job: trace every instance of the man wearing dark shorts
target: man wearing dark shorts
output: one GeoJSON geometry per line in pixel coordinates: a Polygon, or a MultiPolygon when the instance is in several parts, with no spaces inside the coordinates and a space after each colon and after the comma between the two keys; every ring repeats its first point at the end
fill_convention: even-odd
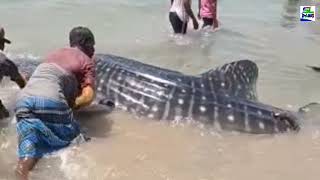
{"type": "Polygon", "coordinates": [[[187,30],[188,20],[189,22],[189,17],[191,17],[193,24],[195,30],[198,29],[198,23],[195,17],[191,8],[191,0],[171,0],[171,6],[169,15],[169,19],[175,34],[186,34],[187,30]]]}
{"type": "MultiPolygon", "coordinates": [[[[11,80],[17,83],[20,88],[22,88],[24,87],[26,83],[24,79],[21,74],[20,74],[16,65],[4,55],[2,51],[4,50],[5,46],[6,43],[10,44],[12,42],[5,38],[5,32],[3,28],[1,26],[0,28],[0,83],[4,76],[6,76],[10,77],[11,80]]],[[[2,103],[0,99],[0,119],[4,118],[9,117],[9,113],[8,111],[2,103]]]]}

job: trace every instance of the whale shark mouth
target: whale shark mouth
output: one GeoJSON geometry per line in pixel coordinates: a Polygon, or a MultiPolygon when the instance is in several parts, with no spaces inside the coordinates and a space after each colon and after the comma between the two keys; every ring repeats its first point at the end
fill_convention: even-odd
{"type": "MultiPolygon", "coordinates": [[[[258,134],[271,134],[275,133],[299,130],[299,118],[297,114],[264,104],[258,101],[256,89],[256,84],[258,77],[258,68],[256,64],[249,60],[242,60],[229,63],[198,75],[186,75],[180,72],[145,64],[134,60],[107,54],[96,54],[96,88],[97,94],[95,103],[108,106],[122,109],[137,115],[159,120],[180,120],[189,119],[211,125],[226,130],[237,131],[258,134]]],[[[21,71],[30,75],[40,62],[25,60],[15,60],[21,71]]]]}

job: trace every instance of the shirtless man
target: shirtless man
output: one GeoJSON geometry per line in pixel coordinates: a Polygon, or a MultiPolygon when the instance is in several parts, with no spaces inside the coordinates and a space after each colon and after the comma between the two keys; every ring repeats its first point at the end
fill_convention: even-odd
{"type": "Polygon", "coordinates": [[[195,16],[191,8],[191,0],[171,0],[171,6],[169,15],[169,19],[172,26],[175,34],[186,34],[187,30],[188,20],[189,22],[189,17],[192,19],[193,23],[194,29],[197,30],[199,25],[195,16]]]}

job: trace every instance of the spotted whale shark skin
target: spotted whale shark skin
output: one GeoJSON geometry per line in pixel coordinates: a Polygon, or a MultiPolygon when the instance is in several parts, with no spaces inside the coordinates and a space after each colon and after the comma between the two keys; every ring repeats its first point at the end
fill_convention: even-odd
{"type": "Polygon", "coordinates": [[[243,60],[226,64],[216,69],[212,69],[204,73],[194,76],[186,75],[180,72],[157,67],[139,62],[134,60],[112,55],[107,55],[99,54],[96,55],[97,63],[97,72],[104,72],[100,70],[101,66],[107,66],[103,60],[107,60],[109,64],[113,63],[118,65],[124,70],[131,71],[137,74],[139,73],[145,76],[149,76],[151,83],[154,81],[165,81],[170,84],[174,84],[177,86],[191,86],[194,82],[194,88],[201,91],[213,91],[217,93],[223,93],[228,94],[247,99],[257,100],[256,89],[256,83],[258,75],[258,68],[256,64],[248,60],[243,60]],[[100,66],[100,65],[99,62],[105,64],[100,66]]]}
{"type": "MultiPolygon", "coordinates": [[[[113,102],[116,108],[132,113],[138,116],[159,120],[179,121],[190,120],[199,122],[213,126],[218,129],[243,132],[257,134],[272,134],[299,130],[299,118],[295,113],[283,110],[257,101],[256,88],[256,83],[258,75],[258,67],[254,62],[247,60],[243,60],[232,62],[198,75],[193,76],[170,70],[146,64],[130,59],[112,55],[104,54],[96,54],[96,97],[95,102],[104,105],[108,105],[113,102]],[[285,119],[276,115],[282,112],[286,112],[295,121],[294,125],[285,119]]],[[[30,75],[33,71],[38,62],[19,61],[18,65],[20,69],[30,75]]]]}

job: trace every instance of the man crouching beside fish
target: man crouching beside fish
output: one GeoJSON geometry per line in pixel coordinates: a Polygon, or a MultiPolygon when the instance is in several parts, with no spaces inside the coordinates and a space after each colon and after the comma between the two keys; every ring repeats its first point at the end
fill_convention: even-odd
{"type": "Polygon", "coordinates": [[[69,42],[71,47],[63,48],[57,50],[51,53],[46,57],[45,61],[38,66],[25,87],[18,95],[15,111],[17,120],[18,148],[18,154],[19,158],[16,173],[19,179],[28,180],[28,175],[40,158],[47,154],[70,145],[73,139],[80,135],[80,130],[78,122],[74,119],[73,110],[89,105],[94,99],[95,65],[93,58],[95,41],[93,33],[87,27],[74,27],[69,34],[69,42]]]}

